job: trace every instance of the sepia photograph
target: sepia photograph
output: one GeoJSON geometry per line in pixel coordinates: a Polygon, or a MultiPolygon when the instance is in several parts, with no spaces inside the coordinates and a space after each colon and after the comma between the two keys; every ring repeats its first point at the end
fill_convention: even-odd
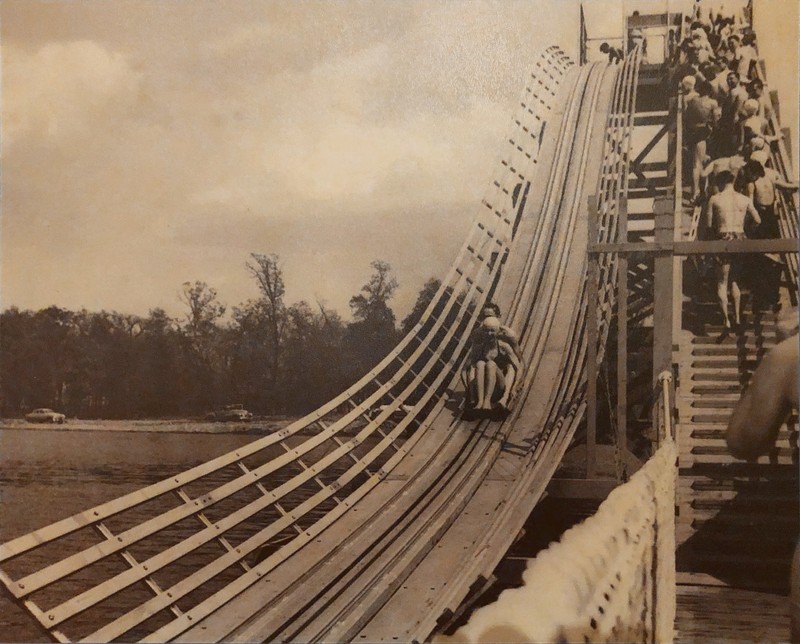
{"type": "Polygon", "coordinates": [[[800,2],[790,0],[0,0],[0,642],[286,642],[291,643],[800,642],[800,532],[798,198],[800,2]]]}

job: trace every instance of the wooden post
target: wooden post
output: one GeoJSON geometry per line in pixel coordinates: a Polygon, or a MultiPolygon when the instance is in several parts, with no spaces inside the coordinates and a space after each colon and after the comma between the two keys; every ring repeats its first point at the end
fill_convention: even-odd
{"type": "MultiPolygon", "coordinates": [[[[628,377],[627,366],[628,338],[627,333],[628,311],[628,257],[624,253],[617,256],[618,266],[617,293],[617,406],[616,417],[617,423],[615,440],[621,458],[617,460],[617,479],[622,481],[627,450],[627,381],[628,377]]],[[[627,199],[623,197],[619,202],[618,240],[624,243],[628,241],[627,220],[627,199]]]]}
{"type": "MultiPolygon", "coordinates": [[[[683,138],[683,112],[684,106],[683,97],[679,95],[675,100],[671,101],[670,112],[675,114],[674,128],[670,137],[670,143],[675,160],[674,204],[673,239],[676,243],[681,241],[683,236],[683,165],[682,160],[683,138]]],[[[683,258],[673,257],[673,303],[678,309],[673,316],[673,329],[672,334],[673,350],[676,355],[680,348],[676,343],[679,341],[682,324],[683,270],[683,258]]],[[[663,233],[666,239],[666,232],[663,233]]]]}
{"type": "MultiPolygon", "coordinates": [[[[652,384],[654,389],[658,384],[658,375],[663,371],[671,371],[672,367],[673,301],[673,254],[657,254],[654,259],[654,272],[653,379],[652,384]]],[[[674,237],[674,204],[675,194],[669,194],[654,201],[655,242],[672,242],[674,237]]]]}
{"type": "Polygon", "coordinates": [[[579,52],[579,64],[582,66],[587,63],[587,35],[583,3],[581,3],[580,8],[579,52]]]}
{"type": "MultiPolygon", "coordinates": [[[[588,258],[587,293],[588,298],[586,323],[588,340],[587,373],[587,433],[586,456],[586,478],[595,478],[597,469],[596,450],[597,407],[597,362],[598,334],[597,319],[599,274],[598,255],[590,254],[588,258]]],[[[598,241],[598,222],[597,195],[590,195],[588,199],[588,238],[590,246],[598,241]]]]}

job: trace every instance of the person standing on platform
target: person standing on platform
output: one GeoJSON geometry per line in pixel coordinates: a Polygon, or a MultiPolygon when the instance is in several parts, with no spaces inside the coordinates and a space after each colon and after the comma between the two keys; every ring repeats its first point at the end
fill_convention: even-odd
{"type": "Polygon", "coordinates": [[[768,121],[763,117],[758,115],[760,106],[758,100],[754,98],[750,98],[743,103],[739,116],[740,122],[740,149],[747,154],[754,150],[751,141],[755,138],[760,138],[769,143],[772,143],[780,140],[781,136],[768,134],[768,121]]]}
{"type": "MultiPolygon", "coordinates": [[[[734,178],[732,172],[724,171],[717,175],[719,193],[710,198],[708,205],[708,227],[715,232],[717,239],[731,241],[745,238],[745,224],[749,216],[757,224],[762,223],[750,197],[736,192],[733,187],[734,178]]],[[[724,321],[723,337],[731,332],[731,325],[728,310],[728,289],[730,288],[734,311],[734,322],[738,331],[741,327],[741,293],[739,285],[741,278],[741,262],[738,258],[732,259],[723,254],[716,255],[717,275],[717,294],[724,321]]]]}
{"type": "Polygon", "coordinates": [[[721,106],[721,118],[719,124],[720,135],[719,140],[720,148],[718,152],[719,156],[729,156],[736,153],[739,147],[740,139],[740,132],[739,128],[744,102],[748,99],[747,92],[740,82],[738,74],[734,71],[729,71],[726,76],[727,86],[727,92],[721,106]]]}
{"type": "Polygon", "coordinates": [[[768,93],[765,90],[764,83],[757,78],[752,81],[748,87],[748,94],[750,98],[755,99],[758,103],[758,108],[757,115],[768,122],[771,120],[773,113],[772,103],[768,93]]]}
{"type": "MultiPolygon", "coordinates": [[[[752,199],[761,221],[749,236],[758,239],[777,239],[781,237],[779,224],[775,210],[778,189],[793,191],[798,190],[798,184],[784,180],[773,168],[766,166],[769,155],[765,149],[753,153],[749,165],[756,165],[758,172],[749,172],[750,179],[746,186],[746,192],[752,199]]],[[[761,254],[755,264],[764,287],[757,290],[754,303],[759,310],[771,306],[775,311],[779,304],[779,290],[783,264],[779,255],[772,253],[761,254]]]]}
{"type": "Polygon", "coordinates": [[[711,96],[711,85],[704,80],[697,85],[698,96],[687,100],[684,117],[684,124],[687,147],[692,157],[692,177],[693,201],[698,204],[701,199],[700,180],[707,153],[708,142],[720,117],[720,109],[718,103],[711,96]]]}
{"type": "Polygon", "coordinates": [[[751,33],[743,35],[741,47],[736,51],[738,64],[736,69],[741,79],[752,79],[756,68],[758,57],[755,47],[755,35],[751,33]]]}
{"type": "Polygon", "coordinates": [[[623,61],[624,57],[623,51],[619,48],[613,47],[606,42],[602,42],[599,48],[600,52],[608,55],[608,60],[610,64],[616,64],[623,61]]]}
{"type": "Polygon", "coordinates": [[[710,82],[712,86],[712,96],[722,105],[730,93],[730,88],[727,80],[728,70],[722,68],[717,64],[711,62],[708,73],[711,77],[710,82]]]}
{"type": "Polygon", "coordinates": [[[742,169],[746,165],[746,160],[740,155],[733,155],[735,156],[717,158],[710,161],[705,167],[702,172],[702,177],[705,181],[706,191],[706,201],[704,205],[703,213],[699,221],[697,236],[698,240],[703,240],[716,239],[716,234],[707,227],[708,220],[708,200],[719,192],[717,177],[720,173],[725,171],[729,172],[736,178],[734,182],[734,189],[737,189],[737,181],[742,169]]]}
{"type": "Polygon", "coordinates": [[[685,104],[699,96],[696,90],[697,78],[692,75],[687,75],[681,80],[680,87],[680,91],[683,95],[685,104]]]}

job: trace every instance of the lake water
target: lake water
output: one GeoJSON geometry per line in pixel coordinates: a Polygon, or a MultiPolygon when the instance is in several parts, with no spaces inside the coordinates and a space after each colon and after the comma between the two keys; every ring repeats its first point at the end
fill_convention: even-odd
{"type": "MultiPolygon", "coordinates": [[[[163,479],[255,440],[264,433],[264,428],[254,427],[229,430],[229,426],[199,427],[200,432],[186,431],[187,426],[180,427],[180,432],[163,425],[148,430],[139,425],[119,423],[110,427],[108,423],[90,430],[62,429],[58,430],[27,426],[0,428],[0,542],[4,542],[53,522],[163,479]]],[[[0,596],[0,642],[50,641],[46,634],[28,614],[10,600],[5,591],[0,596]]]]}

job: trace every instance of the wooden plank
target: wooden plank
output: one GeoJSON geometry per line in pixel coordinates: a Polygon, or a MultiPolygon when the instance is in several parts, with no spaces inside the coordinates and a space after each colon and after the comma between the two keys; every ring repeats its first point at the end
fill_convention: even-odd
{"type": "Polygon", "coordinates": [[[547,495],[554,498],[573,499],[596,499],[601,500],[606,498],[610,492],[619,485],[619,481],[615,479],[596,478],[588,479],[575,479],[553,478],[547,486],[547,495]]]}
{"type": "Polygon", "coordinates": [[[677,589],[676,642],[702,644],[716,642],[774,642],[787,641],[789,633],[789,601],[784,592],[768,592],[728,587],[719,579],[710,575],[679,572],[677,589]]]}
{"type": "MultiPolygon", "coordinates": [[[[590,256],[588,267],[588,282],[587,305],[588,309],[587,328],[588,355],[587,360],[587,433],[586,466],[587,478],[595,478],[597,469],[596,453],[597,449],[596,441],[597,423],[597,380],[598,376],[597,363],[598,337],[597,316],[599,275],[598,260],[596,256],[590,256]]],[[[591,244],[597,237],[597,195],[590,195],[587,205],[588,229],[588,238],[591,244]]]]}
{"type": "MultiPolygon", "coordinates": [[[[618,291],[617,296],[617,384],[616,431],[615,435],[616,447],[619,454],[627,452],[627,409],[628,370],[627,366],[628,350],[628,337],[627,328],[629,316],[628,299],[628,260],[626,256],[620,256],[618,260],[619,268],[617,284],[618,291]]],[[[623,199],[619,204],[619,239],[627,240],[627,202],[623,199]]],[[[624,466],[621,458],[616,458],[617,479],[622,481],[624,466]]]]}
{"type": "Polygon", "coordinates": [[[634,126],[648,126],[663,125],[669,118],[669,111],[655,111],[653,112],[640,112],[634,114],[634,126]]]}
{"type": "MultiPolygon", "coordinates": [[[[673,273],[672,256],[659,256],[654,259],[653,352],[653,388],[660,387],[658,380],[659,374],[665,371],[672,373],[672,332],[673,326],[672,317],[674,312],[673,299],[673,273]]],[[[654,214],[656,222],[655,233],[657,243],[672,243],[674,235],[674,194],[673,196],[657,200],[654,204],[654,214]]]]}
{"type": "MultiPolygon", "coordinates": [[[[555,420],[564,413],[561,409],[564,400],[571,400],[569,392],[574,396],[583,379],[583,371],[580,367],[585,359],[586,344],[578,340],[582,319],[589,313],[583,303],[575,302],[572,308],[573,339],[565,344],[563,340],[556,346],[567,347],[570,352],[576,351],[561,370],[561,381],[554,390],[558,392],[549,409],[545,427],[556,425],[544,441],[539,441],[535,450],[530,456],[530,461],[542,466],[527,468],[512,498],[533,493],[529,490],[538,488],[537,494],[541,493],[547,477],[542,469],[555,469],[558,459],[557,454],[562,453],[582,414],[580,407],[575,412],[573,420],[555,420]],[[545,446],[549,446],[550,451],[545,451],[545,446]]],[[[463,571],[459,578],[473,578],[476,570],[485,576],[491,573],[498,556],[517,533],[514,522],[522,520],[515,504],[507,504],[503,510],[504,519],[494,525],[492,531],[482,542],[478,554],[463,571]]],[[[452,604],[453,593],[449,589],[447,595],[441,596],[436,606],[428,614],[418,628],[411,631],[409,639],[423,640],[428,638],[438,616],[443,608],[452,604]]],[[[568,229],[583,228],[584,242],[579,252],[584,252],[586,229],[571,221],[566,221],[568,229]]],[[[571,244],[577,246],[577,232],[571,244]]],[[[560,321],[565,316],[557,316],[560,321]]],[[[593,137],[585,136],[587,141],[593,137]]]]}
{"type": "Polygon", "coordinates": [[[710,254],[752,253],[767,252],[782,252],[795,254],[800,251],[797,238],[784,238],[780,239],[767,239],[763,240],[749,239],[726,241],[722,240],[704,241],[680,241],[674,243],[674,251],[676,255],[710,254]]]}
{"type": "Polygon", "coordinates": [[[686,256],[701,254],[729,254],[752,253],[790,253],[795,254],[800,252],[797,238],[783,238],[779,239],[749,239],[735,240],[687,241],[657,240],[653,242],[623,242],[597,243],[590,246],[588,252],[592,254],[603,253],[635,254],[640,255],[656,255],[672,254],[686,256]]]}

